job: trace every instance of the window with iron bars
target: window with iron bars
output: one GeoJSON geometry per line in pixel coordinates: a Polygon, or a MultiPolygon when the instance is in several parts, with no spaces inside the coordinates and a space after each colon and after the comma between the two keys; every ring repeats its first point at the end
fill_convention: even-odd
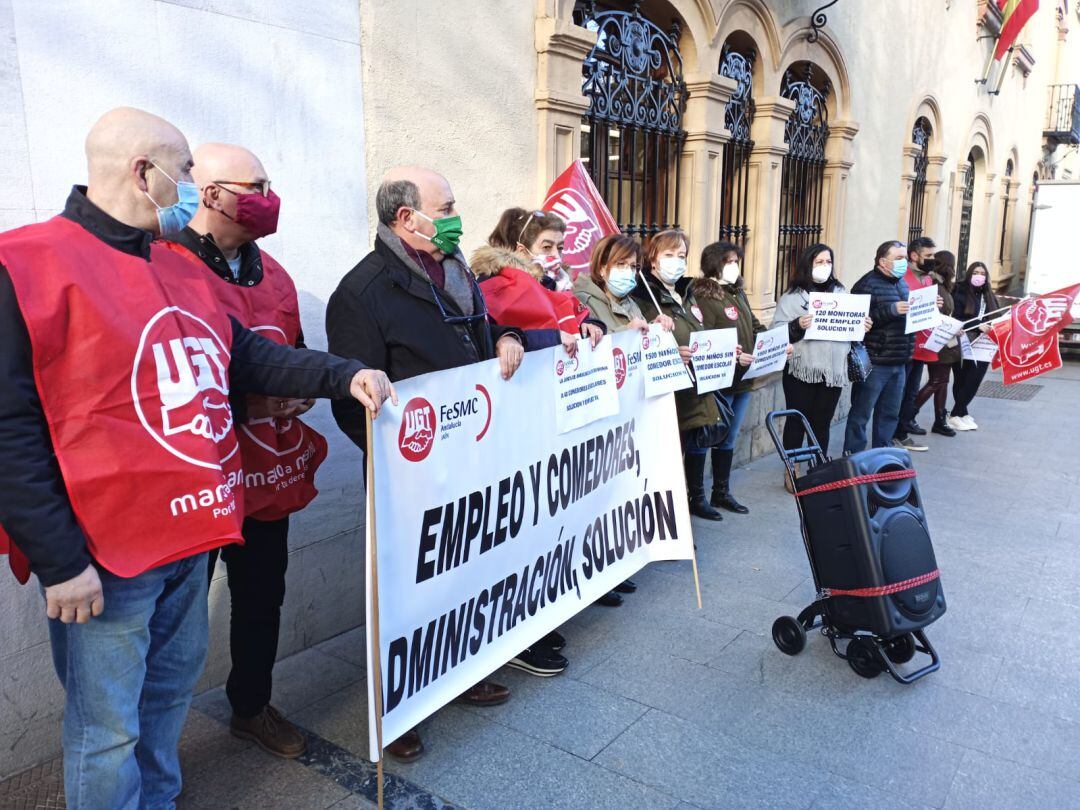
{"type": "Polygon", "coordinates": [[[786,288],[793,274],[799,253],[821,239],[825,158],[825,148],[829,133],[827,103],[830,87],[827,80],[819,82],[810,63],[803,63],[787,69],[781,91],[782,97],[789,99],[796,105],[785,126],[785,138],[790,150],[783,160],[779,218],[776,278],[776,298],[780,296],[786,288]]]}
{"type": "Polygon", "coordinates": [[[644,238],[666,228],[679,226],[679,158],[686,133],[681,127],[687,94],[678,42],[681,27],[674,21],[667,32],[641,14],[639,2],[633,2],[630,11],[579,0],[573,13],[576,24],[597,32],[597,42],[583,62],[583,93],[589,101],[589,109],[582,122],[581,158],[622,232],[644,238]]]}
{"type": "Polygon", "coordinates": [[[964,183],[961,200],[961,212],[959,232],[959,240],[957,252],[957,269],[967,269],[974,201],[975,177],[975,164],[977,157],[974,151],[970,151],[967,157],[967,167],[963,179],[964,183]]]}
{"type": "Polygon", "coordinates": [[[734,79],[738,84],[727,104],[725,112],[725,126],[731,134],[731,139],[724,144],[722,159],[722,176],[719,224],[719,239],[732,242],[744,248],[750,230],[748,224],[749,162],[754,143],[750,136],[754,113],[754,101],[752,95],[752,83],[755,52],[749,49],[744,53],[726,44],[719,68],[720,75],[734,79]]]}
{"type": "Polygon", "coordinates": [[[915,158],[915,177],[912,183],[907,239],[908,243],[924,235],[924,221],[929,144],[932,134],[931,123],[924,117],[919,117],[916,122],[912,134],[912,140],[919,150],[915,158]]]}

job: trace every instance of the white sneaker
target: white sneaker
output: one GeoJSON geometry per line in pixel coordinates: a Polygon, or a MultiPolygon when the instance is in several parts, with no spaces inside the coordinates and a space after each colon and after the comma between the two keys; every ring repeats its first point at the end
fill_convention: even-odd
{"type": "Polygon", "coordinates": [[[949,416],[947,420],[947,425],[955,431],[966,431],[971,429],[963,417],[959,417],[949,416]]]}
{"type": "Polygon", "coordinates": [[[964,422],[969,430],[973,430],[978,429],[978,426],[970,415],[966,415],[961,418],[964,422]]]}

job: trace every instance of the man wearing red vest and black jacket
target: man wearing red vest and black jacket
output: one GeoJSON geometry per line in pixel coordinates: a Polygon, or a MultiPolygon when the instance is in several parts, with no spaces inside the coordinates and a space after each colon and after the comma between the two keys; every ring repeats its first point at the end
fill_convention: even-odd
{"type": "MultiPolygon", "coordinates": [[[[905,384],[898,423],[894,437],[898,446],[902,446],[910,451],[927,451],[929,446],[909,437],[926,435],[926,430],[918,425],[916,421],[917,412],[914,406],[915,396],[922,386],[922,379],[925,362],[913,358],[907,366],[905,384]]],[[[936,246],[933,240],[928,237],[918,237],[907,244],[907,271],[903,278],[909,292],[934,283],[928,271],[924,271],[923,266],[932,259],[936,246]]],[[[923,333],[916,333],[916,349],[929,338],[929,329],[923,333]]]]}
{"type": "Polygon", "coordinates": [[[219,303],[204,270],[152,237],[184,228],[199,199],[189,174],[193,162],[184,136],[168,122],[142,111],[122,107],[103,116],[86,137],[89,185],[74,189],[61,216],[0,235],[0,419],[0,525],[28,559],[44,590],[55,669],[67,694],[63,731],[65,786],[68,808],[173,807],[181,786],[177,745],[195,684],[202,670],[207,646],[206,551],[240,541],[244,475],[229,402],[230,388],[287,397],[357,397],[374,411],[394,392],[385,375],[352,361],[278,345],[243,328],[219,303]]]}
{"type": "MultiPolygon", "coordinates": [[[[306,749],[303,735],[270,704],[288,562],[289,515],[307,505],[315,496],[314,475],[327,453],[326,439],[298,420],[315,402],[251,395],[234,404],[246,482],[245,493],[244,545],[225,546],[220,555],[226,564],[231,601],[230,642],[232,665],[225,689],[234,713],[230,725],[233,735],[252,740],[274,755],[295,759],[306,749]],[[284,477],[276,474],[283,464],[290,470],[284,477]]],[[[280,202],[259,159],[244,147],[207,143],[195,150],[192,174],[200,193],[200,205],[188,227],[169,239],[209,269],[222,284],[218,288],[223,305],[244,326],[272,340],[303,348],[297,292],[288,273],[253,241],[276,232],[280,202]]],[[[209,554],[209,575],[213,575],[218,551],[209,554]]]]}

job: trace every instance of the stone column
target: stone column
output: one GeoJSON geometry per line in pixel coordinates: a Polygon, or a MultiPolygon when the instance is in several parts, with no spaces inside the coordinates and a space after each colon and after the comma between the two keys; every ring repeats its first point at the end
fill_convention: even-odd
{"type": "Polygon", "coordinates": [[[950,212],[948,238],[946,244],[950,250],[954,251],[958,249],[959,241],[960,225],[962,214],[964,183],[964,177],[970,166],[966,161],[958,161],[951,180],[950,198],[950,212]]]}
{"type": "Polygon", "coordinates": [[[749,157],[748,234],[744,264],[744,281],[747,295],[753,309],[766,323],[770,321],[776,299],[775,282],[777,258],[777,245],[783,157],[788,153],[788,146],[784,139],[784,126],[796,107],[794,102],[783,97],[769,97],[756,100],[755,112],[751,135],[755,145],[749,157]]]}
{"type": "Polygon", "coordinates": [[[1020,186],[1020,181],[1006,177],[1002,182],[1002,194],[1008,204],[1008,220],[1005,224],[1004,243],[1000,265],[1000,279],[1010,284],[1015,274],[1015,268],[1013,258],[1013,238],[1016,231],[1017,218],[1020,213],[1018,206],[1018,193],[1020,186]]]}
{"type": "Polygon", "coordinates": [[[596,33],[572,24],[572,20],[538,16],[535,29],[535,47],[538,55],[535,100],[538,116],[537,200],[541,201],[551,183],[581,152],[581,119],[588,109],[588,100],[582,93],[582,63],[596,42],[596,33]]]}
{"type": "Polygon", "coordinates": [[[947,159],[946,155],[929,155],[928,160],[926,183],[926,195],[923,220],[923,233],[933,239],[940,245],[948,245],[947,235],[941,232],[942,224],[945,220],[941,213],[941,207],[943,180],[943,167],[947,159]]]}
{"type": "Polygon", "coordinates": [[[914,170],[914,165],[921,150],[912,143],[904,147],[903,152],[904,156],[902,166],[904,170],[901,175],[900,193],[901,195],[898,216],[897,238],[903,241],[907,241],[907,237],[912,209],[912,196],[913,186],[917,176],[914,170]]]}
{"type": "MultiPolygon", "coordinates": [[[[837,121],[829,124],[829,135],[826,145],[826,162],[823,182],[822,241],[837,248],[843,245],[847,183],[850,170],[854,162],[852,142],[859,129],[859,125],[852,121],[837,121]]],[[[843,270],[843,252],[841,252],[841,266],[835,269],[839,277],[843,270]]]]}
{"type": "Polygon", "coordinates": [[[991,268],[991,280],[996,286],[1000,279],[1000,267],[997,259],[1001,226],[1002,206],[994,204],[998,197],[998,190],[995,182],[998,175],[987,172],[984,183],[983,194],[983,207],[980,213],[978,204],[974,204],[973,217],[973,237],[967,263],[980,259],[991,268]],[[982,232],[978,232],[976,226],[982,227],[982,232]]]}
{"type": "Polygon", "coordinates": [[[725,127],[724,117],[727,103],[737,88],[736,80],[714,74],[710,76],[688,79],[687,84],[689,95],[682,123],[687,134],[680,158],[680,197],[679,204],[681,223],[692,243],[687,262],[691,272],[697,274],[701,248],[717,239],[723,145],[732,135],[725,127]]]}

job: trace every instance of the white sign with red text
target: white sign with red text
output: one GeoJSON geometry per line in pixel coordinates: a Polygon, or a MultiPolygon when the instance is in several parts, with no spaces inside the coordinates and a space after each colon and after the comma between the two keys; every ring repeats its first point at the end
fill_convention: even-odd
{"type": "Polygon", "coordinates": [[[805,332],[804,339],[852,342],[860,342],[865,335],[864,322],[869,310],[870,296],[865,294],[823,293],[809,293],[808,312],[812,317],[810,325],[805,332]]]}
{"type": "Polygon", "coordinates": [[[909,308],[906,317],[905,333],[908,334],[934,328],[940,323],[942,315],[937,305],[938,287],[935,283],[928,286],[910,291],[908,301],[909,308]]]}
{"type": "Polygon", "coordinates": [[[651,324],[647,334],[640,337],[644,368],[644,389],[646,397],[659,396],[690,387],[693,383],[679,352],[679,348],[673,333],[665,330],[657,324],[651,324]]]}
{"type": "Polygon", "coordinates": [[[755,335],[755,341],[753,351],[754,359],[743,376],[743,380],[756,378],[782,370],[786,365],[789,342],[789,332],[787,324],[755,335]]]}

